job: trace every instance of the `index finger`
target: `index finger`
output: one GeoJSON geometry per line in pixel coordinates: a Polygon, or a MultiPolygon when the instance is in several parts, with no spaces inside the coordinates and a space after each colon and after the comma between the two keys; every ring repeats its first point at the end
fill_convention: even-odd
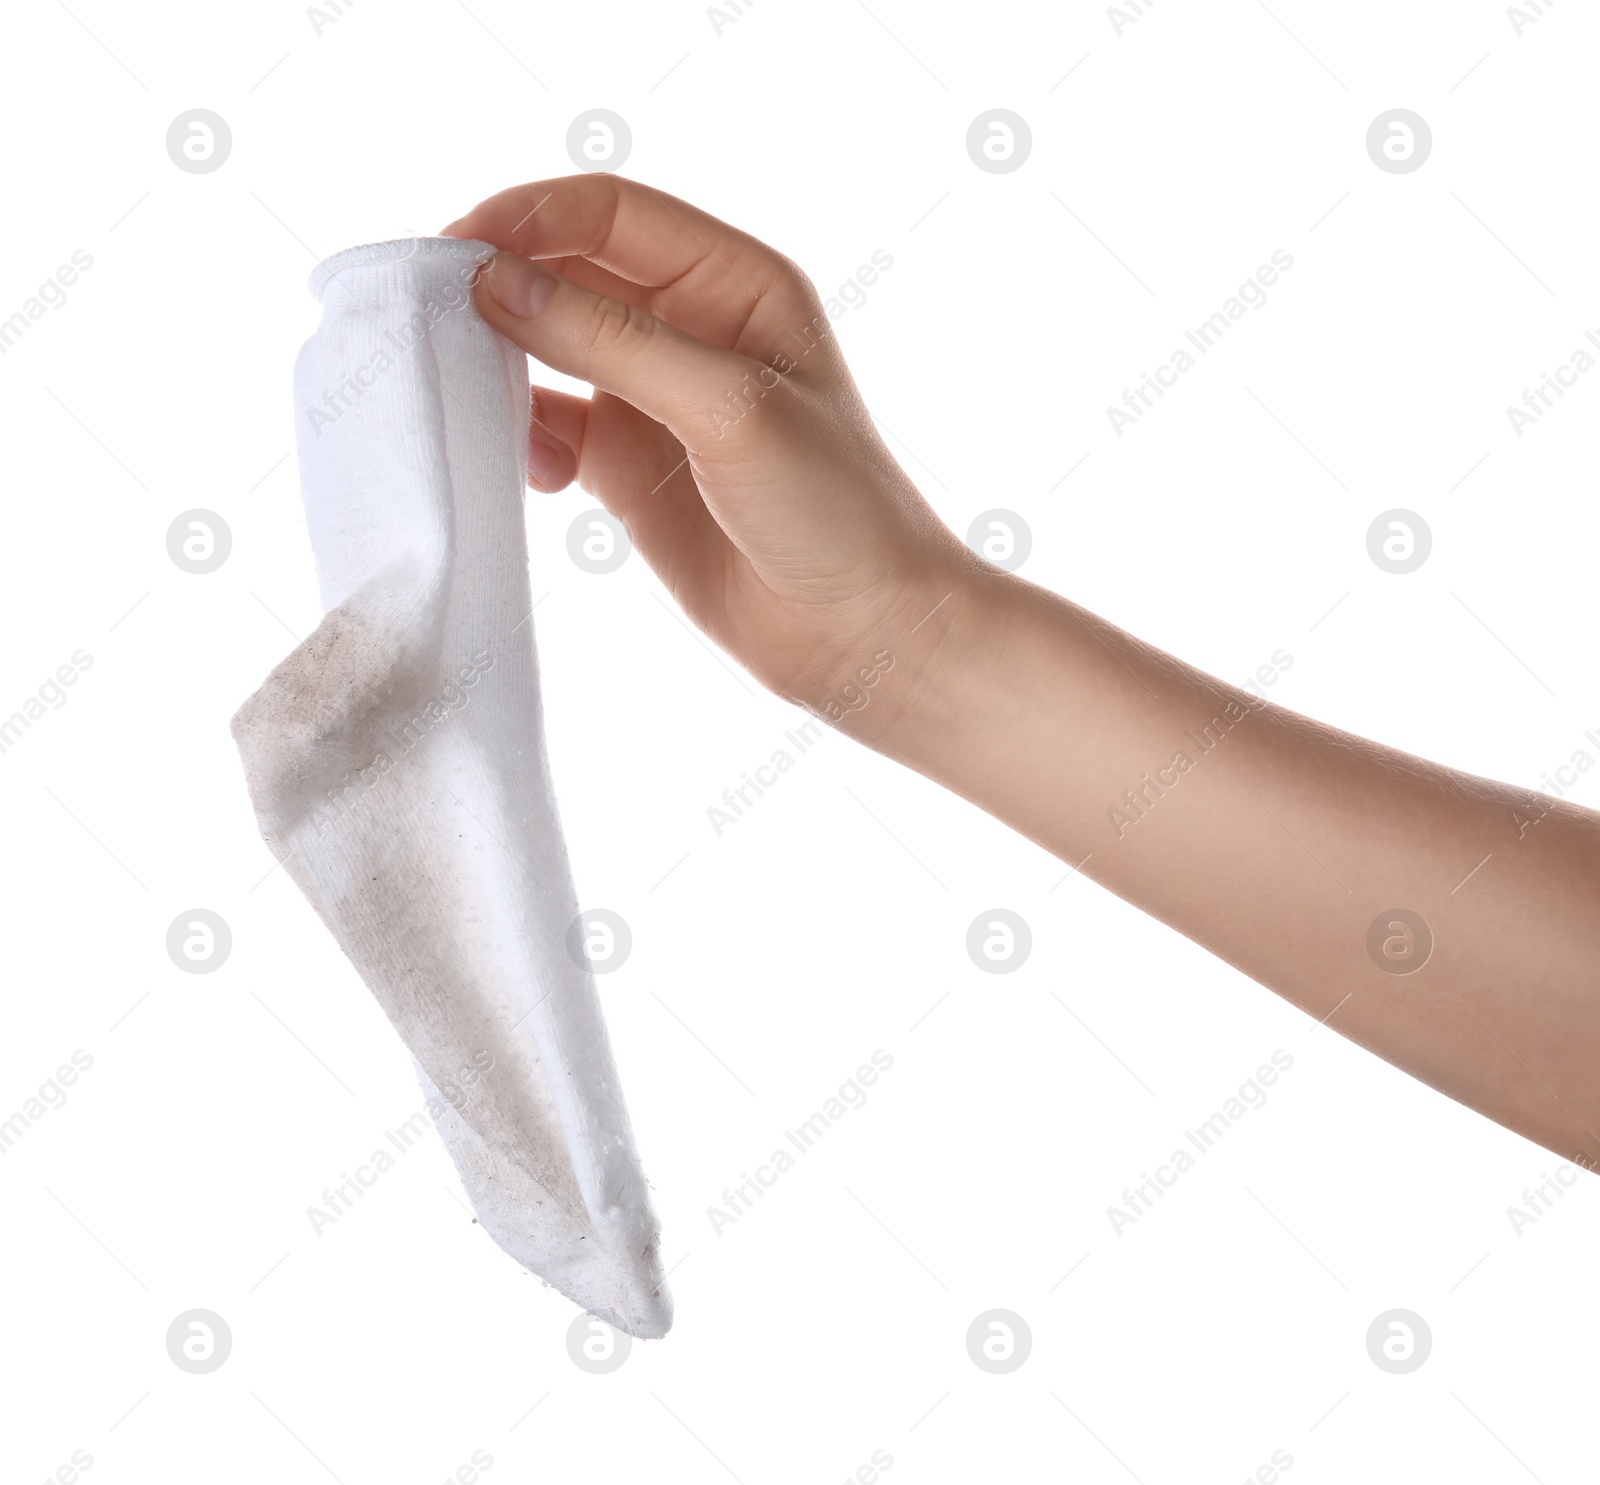
{"type": "MultiPolygon", "coordinates": [[[[830,328],[816,291],[794,263],[758,239],[681,200],[646,185],[599,172],[529,183],[497,193],[444,229],[444,235],[485,240],[500,249],[538,260],[581,258],[621,280],[619,296],[641,304],[655,316],[715,346],[770,363],[777,354],[793,355],[793,337],[803,335],[809,345],[830,328]]],[[[604,289],[589,275],[587,286],[604,289]]]]}

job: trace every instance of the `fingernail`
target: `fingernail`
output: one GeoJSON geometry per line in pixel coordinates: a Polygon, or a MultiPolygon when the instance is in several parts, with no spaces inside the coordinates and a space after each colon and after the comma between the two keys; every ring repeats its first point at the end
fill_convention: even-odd
{"type": "Polygon", "coordinates": [[[544,486],[552,484],[552,476],[561,455],[553,448],[530,438],[528,449],[527,468],[531,482],[544,486]]]}
{"type": "Polygon", "coordinates": [[[520,318],[533,318],[548,306],[556,290],[557,280],[531,261],[516,254],[499,253],[494,257],[488,279],[488,287],[493,298],[509,313],[520,318]]]}

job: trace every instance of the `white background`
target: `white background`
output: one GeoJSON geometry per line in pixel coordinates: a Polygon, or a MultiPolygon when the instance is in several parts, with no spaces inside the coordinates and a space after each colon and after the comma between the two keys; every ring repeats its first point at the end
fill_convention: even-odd
{"type": "Polygon", "coordinates": [[[690,633],[641,560],[593,577],[568,559],[564,534],[588,496],[528,498],[553,763],[582,900],[627,918],[635,949],[600,985],[673,1273],[677,1327],[605,1377],[580,1372],[565,1351],[574,1307],[520,1270],[471,1224],[446,1155],[431,1135],[334,1227],[314,1236],[305,1210],[421,1103],[406,1054],[357,977],[258,839],[226,720],[320,615],[294,472],[289,368],[317,318],[305,274],[335,249],[438,227],[505,185],[569,172],[568,125],[596,106],[622,114],[634,135],[625,169],[779,245],[829,292],[882,248],[894,265],[835,328],[892,447],[953,527],[1002,506],[1033,528],[1027,574],[1230,681],[1288,650],[1276,701],[1426,756],[1532,787],[1596,733],[1594,373],[1518,439],[1504,411],[1597,328],[1593,13],[1561,4],[1518,34],[1500,4],[1157,3],[1118,34],[1102,6],[1015,4],[957,15],[901,0],[763,0],[720,31],[696,4],[533,7],[497,0],[356,3],[319,33],[297,4],[8,6],[8,230],[0,244],[0,320],[81,248],[94,265],[0,357],[8,503],[0,714],[83,648],[93,666],[1,759],[8,928],[0,1119],[81,1048],[94,1066],[1,1157],[0,1475],[31,1483],[87,1450],[91,1481],[439,1482],[483,1449],[496,1479],[843,1481],[883,1449],[889,1483],[1007,1477],[1231,1483],[1286,1450],[1291,1482],[1593,1480],[1598,1188],[1589,1176],[1519,1236],[1506,1212],[1559,1161],[1387,1067],[932,785],[830,734],[720,839],[705,811],[801,719],[690,633]],[[1120,440],[1104,412],[1279,248],[1295,260],[1260,307],[1120,440]],[[1279,1048],[1294,1067],[1155,1208],[1118,1237],[1105,1212],[1279,1048]],[[706,1211],[879,1047],[894,1067],[748,1214],[716,1236],[706,1211]],[[982,974],[963,948],[968,923],[994,906],[1023,914],[1035,946],[1014,974],[982,974]],[[168,923],[195,906],[222,914],[235,943],[215,974],[182,974],[164,951],[168,923]],[[167,1325],[197,1306],[227,1319],[234,1349],[221,1370],[192,1377],[167,1359],[167,1325]],[[224,567],[195,577],[168,559],[166,527],[192,506],[221,513],[235,541],[224,567]],[[1433,154],[1415,174],[1386,174],[1366,154],[1368,124],[1398,106],[1429,121],[1433,154]],[[991,1376],[967,1359],[967,1325],[992,1307],[1024,1316],[1034,1347],[1019,1371],[991,1376]],[[995,106],[1028,120],[1033,153],[1014,173],[986,174],[965,153],[968,124],[995,106]],[[1368,1324],[1393,1307],[1425,1317],[1434,1349],[1419,1371],[1391,1376],[1367,1357],[1368,1324]],[[1367,525],[1396,505],[1427,519],[1434,554],[1404,578],[1368,559],[1367,525]],[[212,174],[185,174],[166,155],[168,125],[196,107],[228,120],[233,152],[212,174]]]}

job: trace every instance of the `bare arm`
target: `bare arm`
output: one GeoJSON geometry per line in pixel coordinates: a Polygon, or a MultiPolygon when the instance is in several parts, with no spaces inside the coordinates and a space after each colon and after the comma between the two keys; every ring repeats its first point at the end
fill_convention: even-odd
{"type": "Polygon", "coordinates": [[[979,561],[937,518],[880,440],[840,353],[816,290],[785,257],[685,202],[609,175],[529,183],[494,196],[446,230],[502,249],[475,293],[485,318],[538,359],[597,388],[591,399],[537,387],[530,421],[529,482],[551,491],[577,478],[627,524],[633,541],[689,616],[769,687],[967,798],[1316,1017],[1434,1087],[1574,1161],[1600,1161],[1600,815],[1441,767],[1265,704],[1143,643],[1059,597],[979,561]],[[872,705],[855,711],[838,700],[879,666],[872,705]]]}
{"type": "Polygon", "coordinates": [[[1600,815],[1471,776],[1320,724],[1225,684],[1038,587],[986,567],[953,573],[948,597],[914,635],[883,640],[898,662],[846,730],[962,795],[1317,1018],[1423,1081],[1572,1160],[1600,1163],[1600,815]]]}

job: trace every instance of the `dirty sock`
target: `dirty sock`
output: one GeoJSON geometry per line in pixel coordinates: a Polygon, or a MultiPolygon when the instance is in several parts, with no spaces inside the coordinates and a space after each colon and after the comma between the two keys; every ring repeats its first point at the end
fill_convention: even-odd
{"type": "Polygon", "coordinates": [[[326,615],[315,632],[274,670],[232,723],[262,834],[362,976],[412,1054],[440,1132],[485,1230],[513,1257],[586,1309],[636,1336],[664,1335],[672,1320],[652,1210],[590,971],[568,953],[568,929],[579,911],[545,753],[522,508],[529,395],[525,354],[485,324],[470,300],[472,273],[494,250],[485,243],[424,239],[353,248],[320,264],[310,279],[323,319],[295,365],[295,409],[302,491],[326,615]]]}

